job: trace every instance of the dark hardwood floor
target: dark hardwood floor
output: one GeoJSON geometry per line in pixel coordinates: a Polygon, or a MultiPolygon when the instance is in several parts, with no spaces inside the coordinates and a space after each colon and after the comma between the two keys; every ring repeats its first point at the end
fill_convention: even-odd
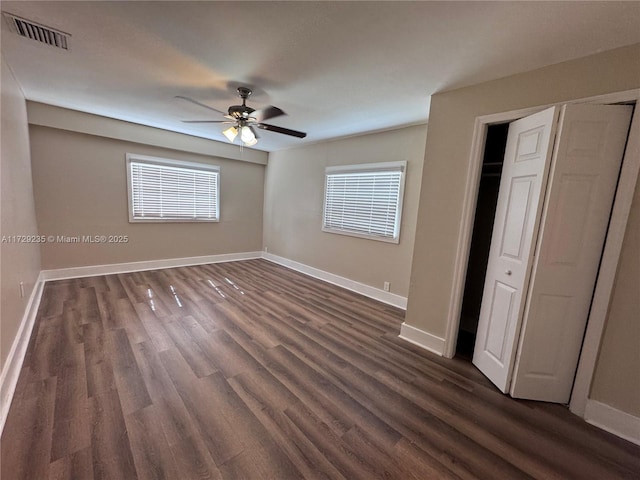
{"type": "Polygon", "coordinates": [[[237,262],[50,282],[46,285],[36,323],[1,442],[2,480],[203,479],[457,479],[607,479],[640,477],[640,448],[586,424],[562,406],[514,400],[501,394],[467,361],[442,359],[397,338],[404,312],[262,260],[237,262]]]}

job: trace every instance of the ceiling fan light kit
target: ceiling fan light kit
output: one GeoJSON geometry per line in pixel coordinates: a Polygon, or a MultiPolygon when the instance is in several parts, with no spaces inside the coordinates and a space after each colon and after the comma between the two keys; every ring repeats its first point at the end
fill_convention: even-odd
{"type": "Polygon", "coordinates": [[[251,128],[247,126],[243,126],[242,128],[241,126],[241,139],[244,144],[244,145],[251,146],[257,144],[257,140],[256,135],[252,132],[251,128]]]}
{"type": "Polygon", "coordinates": [[[263,123],[263,121],[272,118],[287,114],[279,108],[274,106],[268,106],[262,109],[256,110],[246,105],[246,100],[252,94],[252,90],[246,87],[237,87],[238,96],[242,99],[242,105],[233,105],[228,108],[227,114],[190,98],[182,96],[175,97],[184,100],[185,100],[223,115],[228,120],[185,120],[184,123],[212,123],[233,124],[221,133],[232,143],[240,133],[241,146],[255,146],[258,142],[258,136],[254,127],[273,132],[293,136],[299,138],[305,138],[307,133],[263,123]]]}
{"type": "Polygon", "coordinates": [[[228,128],[222,132],[225,137],[231,142],[233,142],[238,134],[238,130],[234,127],[233,126],[228,128]]]}

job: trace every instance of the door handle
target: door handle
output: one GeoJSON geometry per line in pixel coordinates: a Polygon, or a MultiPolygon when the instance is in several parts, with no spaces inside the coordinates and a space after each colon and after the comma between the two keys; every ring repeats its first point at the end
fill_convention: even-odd
{"type": "Polygon", "coordinates": [[[506,275],[510,276],[512,273],[512,271],[510,270],[506,270],[505,273],[506,275]]]}

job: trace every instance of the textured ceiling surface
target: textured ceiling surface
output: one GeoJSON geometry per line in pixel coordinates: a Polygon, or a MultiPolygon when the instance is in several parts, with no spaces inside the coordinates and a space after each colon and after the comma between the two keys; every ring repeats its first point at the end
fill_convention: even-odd
{"type": "Polygon", "coordinates": [[[184,124],[182,119],[218,120],[220,115],[174,97],[183,94],[224,112],[229,105],[239,103],[235,91],[238,85],[248,85],[255,91],[248,103],[255,108],[276,104],[289,115],[272,119],[268,123],[309,132],[305,140],[262,131],[258,149],[272,151],[320,140],[426,122],[432,93],[514,74],[609,49],[640,42],[640,2],[632,2],[294,2],[109,2],[3,1],[2,10],[71,34],[68,52],[17,36],[4,18],[2,22],[2,54],[21,85],[27,99],[226,142],[217,124],[184,124]]]}

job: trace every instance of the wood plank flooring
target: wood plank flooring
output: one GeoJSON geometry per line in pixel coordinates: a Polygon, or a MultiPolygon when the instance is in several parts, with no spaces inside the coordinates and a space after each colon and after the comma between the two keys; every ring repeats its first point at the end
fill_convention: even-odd
{"type": "Polygon", "coordinates": [[[254,260],[201,266],[48,282],[1,442],[1,479],[11,480],[258,479],[521,479],[592,479],[640,478],[640,448],[583,423],[563,406],[514,400],[500,393],[466,361],[439,358],[397,338],[404,312],[262,260],[254,260]]]}

